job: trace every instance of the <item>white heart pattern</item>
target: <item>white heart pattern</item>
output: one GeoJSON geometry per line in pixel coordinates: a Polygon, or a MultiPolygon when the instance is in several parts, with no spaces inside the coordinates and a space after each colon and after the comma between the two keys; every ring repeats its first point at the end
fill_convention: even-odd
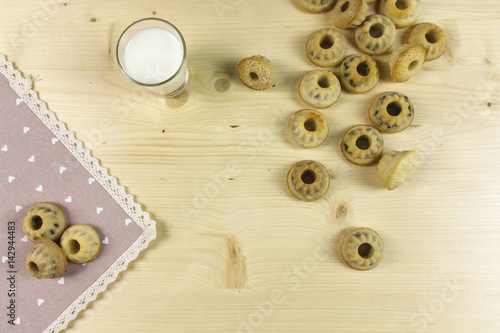
{"type": "Polygon", "coordinates": [[[59,140],[56,138],[52,138],[51,142],[53,143],[51,144],[54,144],[58,142],[59,140]]]}
{"type": "Polygon", "coordinates": [[[8,259],[6,256],[2,256],[2,263],[5,263],[8,259]]]}
{"type": "Polygon", "coordinates": [[[30,162],[34,162],[35,160],[35,158],[33,154],[28,160],[30,162]]]}
{"type": "Polygon", "coordinates": [[[38,299],[37,303],[38,305],[39,306],[40,306],[45,302],[44,299],[38,299]]]}
{"type": "Polygon", "coordinates": [[[36,191],[41,192],[43,192],[43,187],[44,186],[40,185],[36,188],[36,191]]]}
{"type": "Polygon", "coordinates": [[[132,221],[132,220],[127,218],[126,220],[125,218],[125,225],[128,226],[132,221]]]}
{"type": "Polygon", "coordinates": [[[64,285],[64,277],[61,277],[57,282],[58,284],[63,285],[64,285]]]}
{"type": "Polygon", "coordinates": [[[101,207],[97,207],[96,210],[97,214],[100,214],[103,210],[103,208],[101,207]]]}
{"type": "Polygon", "coordinates": [[[8,151],[8,147],[9,146],[5,145],[0,149],[5,152],[8,151]]]}
{"type": "Polygon", "coordinates": [[[8,178],[8,182],[11,183],[15,180],[15,177],[13,176],[9,176],[8,178]]]}
{"type": "Polygon", "coordinates": [[[109,240],[108,237],[105,237],[102,241],[103,244],[109,244],[109,240]]]}
{"type": "Polygon", "coordinates": [[[14,322],[15,325],[20,325],[21,321],[19,316],[14,322]]]}
{"type": "Polygon", "coordinates": [[[66,172],[66,168],[64,166],[60,166],[59,169],[60,174],[64,173],[65,170],[66,172]]]}
{"type": "Polygon", "coordinates": [[[95,179],[93,178],[89,178],[88,181],[89,185],[90,185],[95,182],[95,179]]]}
{"type": "Polygon", "coordinates": [[[21,238],[21,241],[26,243],[27,241],[28,243],[28,237],[27,236],[23,236],[25,237],[21,238]]]}
{"type": "Polygon", "coordinates": [[[22,209],[22,206],[16,205],[15,209],[17,213],[18,212],[22,209]]]}
{"type": "Polygon", "coordinates": [[[65,199],[65,202],[70,203],[72,202],[72,198],[73,197],[69,196],[65,199]]]}
{"type": "Polygon", "coordinates": [[[22,103],[22,99],[18,98],[16,100],[16,105],[18,106],[22,103]]]}
{"type": "Polygon", "coordinates": [[[25,134],[31,129],[28,127],[24,127],[23,130],[24,134],[25,134]]]}

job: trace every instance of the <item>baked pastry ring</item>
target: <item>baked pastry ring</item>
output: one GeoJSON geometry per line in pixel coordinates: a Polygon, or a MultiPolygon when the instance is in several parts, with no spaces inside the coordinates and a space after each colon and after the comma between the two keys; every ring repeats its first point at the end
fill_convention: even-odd
{"type": "Polygon", "coordinates": [[[345,89],[352,93],[360,94],[362,93],[366,93],[374,89],[377,84],[378,84],[380,75],[378,65],[370,56],[359,54],[357,55],[351,55],[346,57],[342,63],[340,69],[340,79],[345,89]]]}
{"type": "Polygon", "coordinates": [[[303,9],[308,12],[313,13],[317,13],[324,12],[331,8],[335,1],[336,0],[297,0],[298,5],[303,9]]]}
{"type": "Polygon", "coordinates": [[[423,46],[419,45],[412,45],[404,44],[394,50],[389,59],[390,74],[394,81],[399,82],[403,82],[408,80],[418,73],[422,68],[425,62],[426,52],[423,46]]]}
{"type": "Polygon", "coordinates": [[[298,146],[304,148],[315,148],[323,144],[326,140],[329,134],[329,129],[327,120],[319,111],[306,109],[297,112],[291,116],[288,122],[287,131],[292,141],[298,146]]]}
{"type": "Polygon", "coordinates": [[[83,224],[76,224],[71,226],[65,231],[61,237],[61,247],[69,261],[78,264],[82,264],[90,261],[96,257],[100,250],[100,238],[96,231],[91,226],[83,224]]]}
{"type": "Polygon", "coordinates": [[[67,270],[68,264],[66,257],[59,246],[49,239],[43,238],[37,238],[35,241],[26,259],[25,263],[28,270],[31,275],[39,279],[47,279],[58,278],[64,276],[67,270]]]}
{"type": "Polygon", "coordinates": [[[299,162],[292,166],[287,175],[287,186],[291,194],[298,199],[308,202],[316,201],[323,197],[328,191],[330,183],[330,177],[328,172],[323,165],[315,161],[308,160],[299,162]]]}
{"type": "Polygon", "coordinates": [[[241,60],[237,65],[237,73],[242,83],[252,89],[257,90],[265,90],[274,87],[275,83],[275,76],[274,71],[268,59],[264,57],[259,55],[255,55],[241,60]]]}
{"type": "Polygon", "coordinates": [[[410,26],[416,22],[420,16],[421,8],[420,0],[381,0],[379,4],[379,13],[387,17],[393,21],[397,29],[404,28],[410,26]]]}
{"type": "Polygon", "coordinates": [[[347,231],[344,235],[340,247],[341,256],[345,263],[354,269],[364,271],[375,268],[382,260],[385,253],[385,248],[383,240],[377,232],[369,228],[356,228],[347,231]]]}
{"type": "Polygon", "coordinates": [[[363,125],[358,125],[352,127],[345,132],[342,138],[341,147],[341,151],[344,157],[349,161],[357,165],[368,165],[376,163],[382,155],[384,147],[384,140],[380,133],[374,127],[363,125]]]}
{"type": "Polygon", "coordinates": [[[434,24],[430,23],[422,23],[411,27],[408,33],[407,38],[407,44],[416,44],[420,45],[424,47],[426,51],[426,61],[430,61],[438,59],[446,51],[447,45],[447,38],[443,30],[438,26],[434,24]]]}
{"type": "Polygon", "coordinates": [[[58,241],[66,227],[66,218],[63,209],[55,203],[47,202],[42,202],[32,206],[27,212],[23,220],[23,230],[27,237],[32,241],[41,238],[46,238],[54,241],[58,241]]]}
{"type": "Polygon", "coordinates": [[[368,110],[368,115],[369,119],[375,128],[381,132],[386,133],[398,133],[410,126],[414,118],[414,108],[409,98],[404,94],[397,92],[385,92],[374,98],[368,110]]]}
{"type": "Polygon", "coordinates": [[[337,102],[340,96],[341,88],[338,78],[331,72],[327,70],[319,70],[313,70],[305,74],[302,78],[299,84],[299,95],[304,102],[315,108],[322,109],[330,107],[337,102]]]}
{"type": "Polygon", "coordinates": [[[414,173],[419,163],[419,158],[416,151],[390,151],[383,156],[380,160],[377,169],[379,176],[384,180],[385,186],[389,190],[393,190],[405,183],[414,173]]]}
{"type": "Polygon", "coordinates": [[[359,50],[364,53],[370,55],[381,55],[389,51],[396,41],[396,29],[394,23],[388,18],[382,15],[371,15],[358,27],[354,31],[354,43],[359,50]]]}
{"type": "Polygon", "coordinates": [[[339,64],[344,58],[348,49],[348,44],[347,40],[341,32],[336,29],[327,28],[316,31],[312,34],[306,43],[305,52],[306,50],[306,55],[311,63],[321,67],[333,67],[339,64]]]}
{"type": "Polygon", "coordinates": [[[340,29],[351,28],[359,26],[365,19],[368,13],[368,5],[366,0],[339,0],[335,5],[333,9],[334,21],[334,26],[340,29]]]}

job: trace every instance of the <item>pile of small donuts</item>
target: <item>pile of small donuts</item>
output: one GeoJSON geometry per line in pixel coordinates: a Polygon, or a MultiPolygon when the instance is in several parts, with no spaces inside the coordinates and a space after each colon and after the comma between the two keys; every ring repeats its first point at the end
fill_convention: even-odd
{"type": "MultiPolygon", "coordinates": [[[[310,13],[332,12],[333,18],[332,23],[335,28],[325,28],[314,32],[308,39],[305,46],[306,57],[312,64],[323,68],[309,71],[300,80],[298,91],[301,100],[314,109],[299,110],[288,119],[287,131],[291,141],[299,147],[309,149],[318,147],[325,142],[329,134],[328,120],[316,109],[326,109],[338,102],[343,87],[348,93],[363,94],[372,91],[378,84],[380,77],[379,65],[371,56],[381,56],[390,53],[388,64],[391,78],[396,82],[406,82],[421,70],[425,62],[435,60],[443,55],[447,47],[447,37],[440,27],[432,23],[416,23],[420,17],[421,7],[420,0],[296,0],[299,7],[310,13]],[[340,29],[352,29],[352,42],[361,53],[348,55],[348,41],[340,29]],[[402,45],[393,49],[397,36],[397,29],[408,28],[402,45]],[[378,14],[368,15],[370,4],[376,4],[378,14]],[[328,69],[338,66],[338,76],[328,69]]],[[[409,97],[400,92],[388,91],[375,97],[368,108],[368,119],[372,125],[356,125],[345,131],[341,140],[340,149],[344,157],[351,163],[363,166],[378,163],[377,172],[388,190],[393,190],[406,182],[418,166],[419,158],[415,150],[390,151],[383,155],[384,141],[381,133],[398,133],[409,127],[413,121],[415,110],[409,97]]],[[[380,235],[368,228],[357,228],[346,233],[341,243],[341,256],[350,267],[361,270],[373,269],[380,262],[384,254],[384,245],[380,235]]],[[[322,198],[329,191],[330,177],[328,171],[320,162],[305,160],[294,164],[287,174],[287,185],[291,194],[298,199],[309,202],[322,198]]],[[[265,90],[275,86],[275,75],[269,59],[258,55],[242,59],[237,66],[237,74],[243,84],[255,90],[265,90]]]]}
{"type": "Polygon", "coordinates": [[[67,227],[66,217],[62,207],[50,202],[40,202],[29,208],[23,219],[23,230],[28,239],[34,243],[26,259],[25,263],[28,270],[31,275],[39,279],[50,279],[63,277],[66,274],[68,266],[68,261],[76,264],[83,264],[92,260],[96,257],[100,250],[100,238],[97,232],[91,226],[84,224],[74,224],[67,227]]]}

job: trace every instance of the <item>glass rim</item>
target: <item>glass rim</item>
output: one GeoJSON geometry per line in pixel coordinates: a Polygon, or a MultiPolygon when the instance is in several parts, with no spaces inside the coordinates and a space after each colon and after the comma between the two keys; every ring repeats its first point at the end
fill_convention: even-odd
{"type": "Polygon", "coordinates": [[[149,17],[138,20],[132,23],[124,29],[119,38],[116,47],[116,58],[120,69],[125,76],[133,82],[142,86],[153,87],[160,86],[169,82],[179,75],[184,64],[185,64],[187,57],[187,50],[184,38],[181,32],[177,28],[177,27],[168,21],[158,18],[149,17]],[[144,83],[136,80],[129,75],[124,68],[120,60],[119,53],[119,49],[120,43],[126,32],[135,25],[145,21],[158,21],[168,25],[175,30],[175,31],[179,36],[182,43],[183,51],[183,56],[181,64],[175,73],[167,79],[163,81],[156,83],[144,83]]]}

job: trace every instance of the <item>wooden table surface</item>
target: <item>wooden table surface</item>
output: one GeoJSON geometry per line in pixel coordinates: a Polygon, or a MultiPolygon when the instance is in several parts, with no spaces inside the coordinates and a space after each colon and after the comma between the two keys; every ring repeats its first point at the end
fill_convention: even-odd
{"type": "MultiPolygon", "coordinates": [[[[449,38],[449,48],[442,58],[429,64],[408,83],[393,83],[387,75],[387,56],[377,57],[382,70],[381,81],[372,93],[356,96],[343,91],[339,103],[323,111],[330,124],[330,137],[323,146],[308,151],[292,145],[284,128],[290,114],[307,107],[298,97],[297,88],[301,75],[315,68],[303,53],[306,40],[314,30],[332,26],[332,14],[307,14],[291,0],[124,1],[0,0],[0,51],[35,81],[35,89],[51,109],[153,217],[157,222],[158,239],[64,331],[69,333],[124,332],[500,332],[500,43],[497,32],[500,21],[500,3],[496,0],[424,0],[421,20],[440,24],[449,38]],[[127,25],[143,17],[159,17],[170,21],[182,31],[187,42],[190,80],[187,90],[178,98],[167,100],[149,94],[128,82],[118,68],[114,53],[117,38],[127,25]],[[339,151],[340,134],[350,126],[369,122],[365,112],[375,94],[390,90],[400,91],[411,97],[417,113],[412,126],[400,134],[384,135],[386,150],[417,150],[422,160],[416,173],[406,184],[392,192],[385,189],[374,167],[359,167],[346,162],[339,151]],[[380,233],[386,245],[386,255],[379,267],[367,272],[354,271],[342,262],[338,248],[343,231],[356,226],[371,227],[380,233]],[[289,194],[285,181],[286,172],[297,160],[313,159],[325,165],[332,177],[330,192],[314,204],[298,201],[289,194]],[[235,67],[239,60],[258,53],[270,59],[277,74],[276,88],[262,92],[250,90],[237,79],[235,67]]],[[[401,44],[403,31],[397,33],[401,44]]]]}

